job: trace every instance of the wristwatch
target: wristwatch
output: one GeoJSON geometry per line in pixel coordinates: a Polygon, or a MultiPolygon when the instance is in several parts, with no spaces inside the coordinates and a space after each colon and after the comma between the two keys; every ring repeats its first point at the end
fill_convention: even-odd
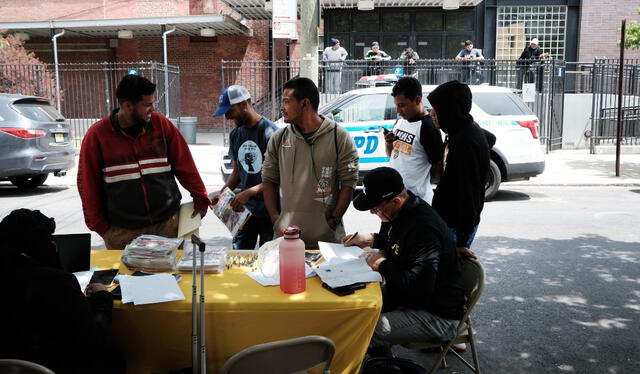
{"type": "Polygon", "coordinates": [[[338,216],[333,216],[328,219],[336,226],[340,226],[338,225],[342,224],[342,218],[338,216]]]}

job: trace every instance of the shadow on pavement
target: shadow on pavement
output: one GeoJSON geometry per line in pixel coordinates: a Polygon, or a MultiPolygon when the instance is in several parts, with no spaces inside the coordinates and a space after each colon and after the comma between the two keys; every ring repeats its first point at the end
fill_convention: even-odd
{"type": "MultiPolygon", "coordinates": [[[[486,270],[486,288],[474,310],[472,317],[476,329],[481,370],[487,373],[536,373],[559,372],[594,373],[619,373],[636,372],[640,361],[640,341],[636,338],[640,333],[640,244],[631,242],[615,241],[602,236],[590,235],[563,240],[547,239],[532,240],[503,237],[478,237],[473,248],[486,270]]],[[[432,364],[436,354],[409,351],[401,347],[393,350],[400,356],[412,358],[428,369],[432,364]]],[[[448,360],[449,368],[440,370],[439,373],[470,372],[449,353],[448,360]]],[[[463,356],[470,360],[471,354],[469,348],[463,356]]]]}
{"type": "Polygon", "coordinates": [[[505,189],[500,189],[496,194],[491,200],[487,200],[486,202],[499,201],[524,201],[532,199],[529,195],[521,192],[507,190],[505,189]]]}
{"type": "Polygon", "coordinates": [[[67,190],[70,187],[62,186],[49,186],[45,185],[37,188],[33,190],[21,190],[10,184],[0,184],[0,197],[23,197],[36,196],[51,193],[67,190]]]}

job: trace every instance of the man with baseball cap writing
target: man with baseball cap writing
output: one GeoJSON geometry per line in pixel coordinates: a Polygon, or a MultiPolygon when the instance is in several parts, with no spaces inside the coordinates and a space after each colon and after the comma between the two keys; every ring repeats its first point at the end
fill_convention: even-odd
{"type": "MultiPolygon", "coordinates": [[[[243,227],[233,239],[233,249],[254,249],[258,238],[260,246],[273,238],[273,227],[264,205],[262,194],[262,181],[261,174],[263,157],[269,140],[277,128],[272,122],[258,114],[252,107],[250,94],[245,87],[238,85],[232,85],[225,89],[219,97],[219,105],[213,116],[225,115],[226,120],[233,120],[236,126],[230,133],[230,140],[229,155],[231,159],[233,170],[222,189],[227,188],[233,190],[240,185],[241,191],[231,200],[231,205],[234,210],[241,211],[245,206],[252,214],[243,227]]],[[[218,203],[220,192],[212,196],[212,204],[218,203]]]]}
{"type": "Polygon", "coordinates": [[[369,354],[373,356],[390,355],[390,345],[438,339],[446,341],[455,337],[457,325],[463,314],[464,304],[464,295],[461,282],[461,274],[454,245],[445,223],[431,206],[405,188],[402,178],[394,168],[380,167],[369,172],[363,180],[364,190],[353,201],[354,208],[361,211],[368,210],[379,217],[382,222],[379,234],[357,234],[348,242],[353,246],[378,248],[379,252],[365,252],[366,260],[370,267],[382,275],[384,281],[382,286],[383,302],[382,312],[370,344],[369,354]]]}

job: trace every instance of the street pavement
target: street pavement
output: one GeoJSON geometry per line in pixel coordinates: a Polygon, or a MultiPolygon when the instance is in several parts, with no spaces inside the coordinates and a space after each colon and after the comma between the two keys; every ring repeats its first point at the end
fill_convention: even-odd
{"type": "MultiPolygon", "coordinates": [[[[545,155],[545,170],[542,174],[527,181],[508,182],[502,185],[506,186],[640,186],[640,154],[622,154],[620,158],[620,176],[615,175],[616,154],[590,154],[588,150],[556,150],[545,155]]],[[[220,174],[221,159],[220,155],[226,151],[223,142],[223,134],[219,132],[202,132],[197,134],[196,143],[189,146],[199,171],[207,188],[211,192],[222,187],[223,183],[220,174]]],[[[46,185],[68,186],[75,185],[77,168],[73,168],[65,177],[51,177],[46,181],[46,185]]]]}

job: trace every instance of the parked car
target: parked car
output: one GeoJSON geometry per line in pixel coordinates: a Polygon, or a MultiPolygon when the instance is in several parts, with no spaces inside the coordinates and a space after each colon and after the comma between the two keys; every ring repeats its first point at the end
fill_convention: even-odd
{"type": "Polygon", "coordinates": [[[33,189],[43,184],[51,172],[58,176],[65,174],[68,169],[74,167],[75,153],[73,145],[73,135],[69,123],[46,98],[9,94],[0,94],[0,180],[4,181],[8,180],[14,185],[22,189],[33,189]]]}
{"type": "MultiPolygon", "coordinates": [[[[472,85],[473,102],[471,113],[478,124],[495,135],[497,140],[491,151],[490,174],[486,187],[485,198],[490,199],[497,193],[501,182],[509,181],[526,180],[542,173],[545,165],[544,154],[540,148],[539,137],[539,120],[515,93],[507,88],[483,85],[472,85]]],[[[373,87],[349,91],[318,110],[321,115],[332,116],[335,121],[347,129],[353,137],[359,155],[360,181],[368,171],[377,167],[387,165],[389,160],[385,152],[382,128],[392,129],[397,115],[391,92],[392,87],[373,87]]],[[[224,180],[232,171],[230,161],[224,150],[223,155],[222,172],[224,180]]],[[[423,86],[424,104],[429,111],[431,106],[426,97],[437,85],[423,86]]],[[[276,124],[281,128],[285,125],[280,119],[276,124]]]]}

